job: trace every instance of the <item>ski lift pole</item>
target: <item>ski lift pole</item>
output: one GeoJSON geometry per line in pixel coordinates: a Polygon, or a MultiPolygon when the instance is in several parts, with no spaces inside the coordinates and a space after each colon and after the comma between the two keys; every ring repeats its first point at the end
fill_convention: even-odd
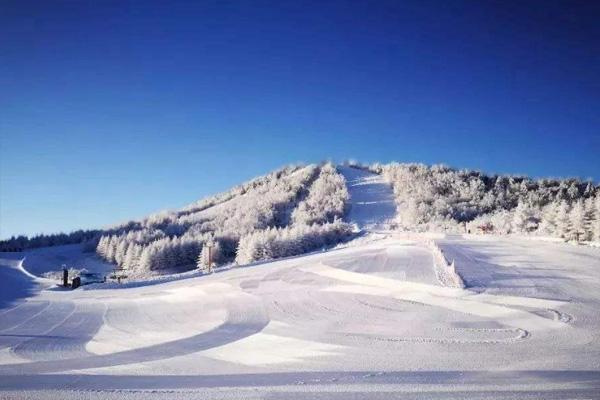
{"type": "Polygon", "coordinates": [[[62,265],[63,269],[63,286],[66,287],[68,286],[68,269],[67,269],[65,264],[62,265]]]}

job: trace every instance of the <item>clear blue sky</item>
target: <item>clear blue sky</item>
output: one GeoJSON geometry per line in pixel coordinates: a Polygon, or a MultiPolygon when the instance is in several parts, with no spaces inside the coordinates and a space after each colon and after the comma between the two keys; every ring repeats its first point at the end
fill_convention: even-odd
{"type": "Polygon", "coordinates": [[[0,5],[0,236],[100,227],[162,209],[178,207],[290,162],[354,158],[365,162],[390,160],[445,164],[497,173],[521,173],[536,176],[576,176],[600,179],[600,2],[588,1],[553,2],[461,1],[229,1],[8,1],[0,5]]]}

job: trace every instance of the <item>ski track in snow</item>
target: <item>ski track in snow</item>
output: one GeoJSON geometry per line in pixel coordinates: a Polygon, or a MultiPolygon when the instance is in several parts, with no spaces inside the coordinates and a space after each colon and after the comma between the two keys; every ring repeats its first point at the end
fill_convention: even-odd
{"type": "MultiPolygon", "coordinates": [[[[599,398],[600,388],[600,250],[508,238],[456,236],[437,240],[466,282],[467,289],[442,287],[436,278],[432,254],[422,246],[385,231],[344,248],[202,276],[116,288],[67,291],[48,289],[48,282],[26,275],[15,258],[0,261],[0,398],[74,399],[79,398],[290,398],[540,398],[599,398]]],[[[347,180],[352,202],[351,218],[366,230],[383,229],[396,212],[390,188],[377,176],[361,170],[339,168],[347,180]]],[[[61,258],[56,248],[51,257],[61,258]]],[[[43,259],[42,249],[35,256],[43,259]]]]}

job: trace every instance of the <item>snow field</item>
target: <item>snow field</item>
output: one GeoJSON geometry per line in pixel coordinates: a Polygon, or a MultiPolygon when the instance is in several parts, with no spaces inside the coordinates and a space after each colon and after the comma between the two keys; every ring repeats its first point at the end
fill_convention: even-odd
{"type": "MultiPolygon", "coordinates": [[[[600,391],[600,315],[600,253],[593,248],[488,236],[475,239],[460,236],[436,237],[436,242],[450,259],[455,259],[457,272],[463,277],[467,288],[443,287],[436,274],[434,256],[428,248],[398,233],[368,234],[345,247],[294,258],[226,270],[206,276],[189,275],[186,279],[141,282],[121,287],[98,285],[87,290],[64,291],[45,287],[42,282],[26,274],[14,260],[1,262],[0,282],[24,283],[25,291],[2,291],[3,307],[0,311],[0,396],[36,398],[209,398],[304,398],[311,395],[326,398],[439,398],[540,398],[594,398],[600,391]]],[[[384,187],[367,173],[348,180],[351,202],[365,206],[354,208],[354,217],[366,230],[384,227],[389,215],[384,187]],[[371,202],[358,188],[369,189],[371,182],[377,186],[371,202]]]]}
{"type": "MultiPolygon", "coordinates": [[[[490,292],[440,286],[433,269],[432,255],[419,245],[392,237],[332,251],[165,283],[122,289],[116,288],[66,292],[46,290],[0,313],[0,386],[30,389],[36,385],[26,376],[50,373],[78,377],[78,388],[96,387],[99,378],[110,388],[115,376],[155,377],[151,387],[171,385],[162,377],[221,376],[221,384],[227,387],[230,377],[261,372],[272,376],[260,384],[262,394],[278,386],[279,373],[296,374],[297,379],[288,385],[295,389],[301,380],[318,390],[334,374],[338,382],[345,382],[340,390],[385,390],[394,371],[505,370],[594,370],[599,345],[592,339],[600,324],[592,309],[598,301],[597,255],[575,247],[576,259],[587,259],[588,263],[575,268],[551,266],[555,278],[594,276],[588,283],[597,287],[583,301],[571,302],[579,286],[566,286],[560,296],[544,296],[549,280],[542,275],[526,278],[538,285],[535,297],[519,286],[494,289],[494,281],[488,281],[490,292]],[[383,382],[371,383],[368,379],[348,380],[355,371],[383,372],[383,382]],[[320,375],[318,383],[306,378],[308,373],[320,375]]],[[[513,248],[532,249],[519,259],[522,266],[536,263],[536,242],[476,241],[450,238],[441,243],[447,253],[469,252],[472,258],[488,257],[476,248],[494,245],[494,260],[509,266],[513,248]]],[[[479,266],[466,259],[457,263],[468,283],[471,269],[479,266]]],[[[559,388],[578,387],[573,380],[566,380],[559,388]]],[[[522,386],[534,389],[539,380],[522,386]]],[[[192,390],[206,390],[192,384],[192,390]]],[[[405,392],[416,386],[403,386],[405,392]]]]}

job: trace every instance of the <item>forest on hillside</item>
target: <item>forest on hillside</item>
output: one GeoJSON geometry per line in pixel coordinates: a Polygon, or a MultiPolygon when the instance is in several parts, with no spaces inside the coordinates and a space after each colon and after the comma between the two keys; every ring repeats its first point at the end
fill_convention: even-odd
{"type": "Polygon", "coordinates": [[[126,269],[136,271],[163,271],[191,269],[209,262],[218,264],[235,262],[241,264],[300,254],[334,244],[349,237],[352,231],[352,225],[341,221],[349,199],[344,180],[332,164],[286,167],[236,187],[227,192],[202,200],[180,210],[158,213],[140,221],[132,222],[116,228],[99,239],[97,251],[101,257],[126,269]],[[211,247],[211,260],[207,260],[205,249],[211,247]]]}
{"type": "MultiPolygon", "coordinates": [[[[152,272],[181,271],[205,266],[209,263],[219,264],[232,263],[243,264],[301,254],[339,243],[352,237],[354,229],[352,222],[345,220],[349,206],[349,196],[344,178],[332,163],[286,166],[285,167],[237,186],[228,191],[195,202],[179,210],[159,212],[137,221],[131,221],[102,230],[78,231],[70,234],[40,235],[30,238],[19,236],[0,242],[0,251],[17,251],[30,248],[82,242],[87,250],[96,252],[102,258],[132,272],[152,272]]],[[[354,167],[368,170],[384,177],[393,189],[397,208],[397,218],[390,228],[399,230],[544,235],[582,242],[600,241],[600,187],[577,179],[533,179],[521,176],[487,175],[478,171],[453,169],[442,165],[404,164],[400,163],[361,165],[354,163],[354,167]]]]}
{"type": "Polygon", "coordinates": [[[442,165],[427,166],[422,164],[409,164],[391,163],[386,165],[378,164],[362,167],[382,175],[393,187],[398,210],[397,223],[398,227],[405,230],[512,234],[516,233],[555,236],[566,240],[589,241],[600,241],[600,188],[592,183],[573,178],[569,179],[533,179],[521,176],[497,175],[487,175],[478,171],[453,169],[442,165]]]}

